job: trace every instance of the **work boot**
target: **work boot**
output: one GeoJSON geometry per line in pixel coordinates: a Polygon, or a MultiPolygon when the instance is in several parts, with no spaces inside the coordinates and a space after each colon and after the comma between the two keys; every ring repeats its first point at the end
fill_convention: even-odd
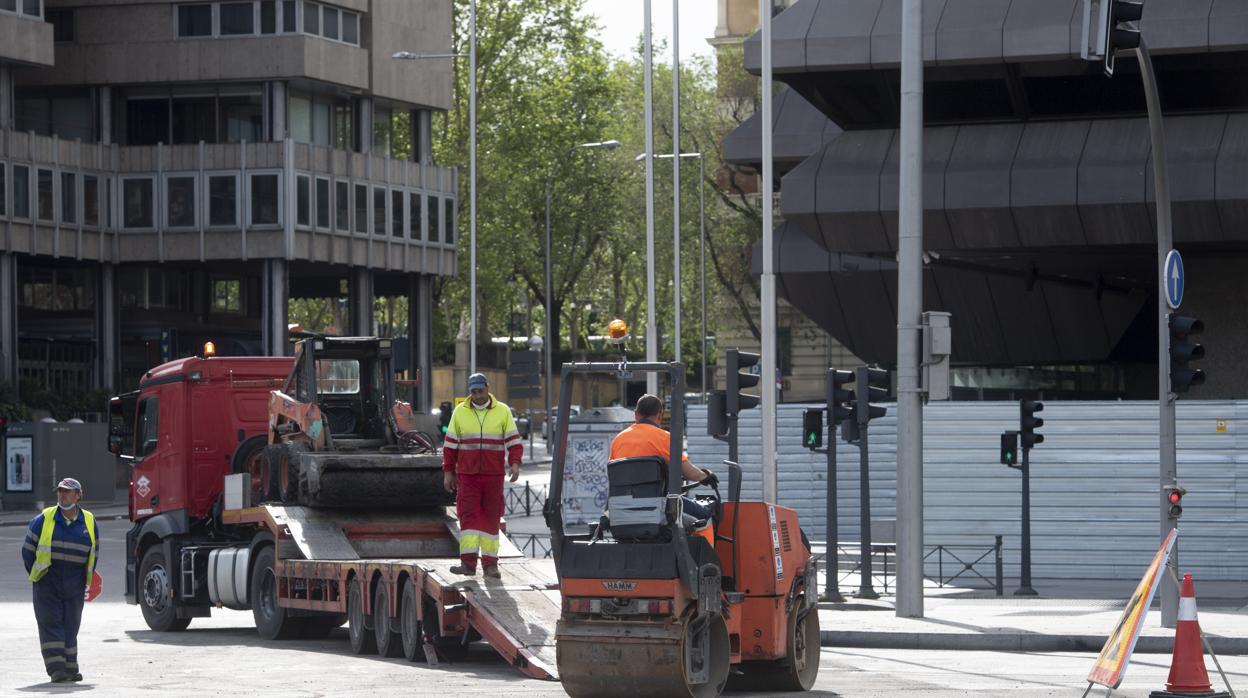
{"type": "Polygon", "coordinates": [[[51,675],[50,680],[53,683],[66,683],[72,681],[72,675],[64,671],[56,671],[51,675]]]}
{"type": "Polygon", "coordinates": [[[483,576],[490,578],[500,579],[502,575],[497,565],[493,565],[491,566],[485,566],[483,570],[483,576]]]}
{"type": "Polygon", "coordinates": [[[467,576],[475,576],[476,572],[475,567],[470,567],[463,564],[458,564],[449,568],[451,573],[467,576]]]}
{"type": "Polygon", "coordinates": [[[81,673],[75,673],[71,678],[70,680],[74,682],[80,682],[84,679],[81,673]]]}

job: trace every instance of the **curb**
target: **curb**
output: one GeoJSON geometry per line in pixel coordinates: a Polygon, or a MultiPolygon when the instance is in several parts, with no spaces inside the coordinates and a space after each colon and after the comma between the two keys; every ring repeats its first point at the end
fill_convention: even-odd
{"type": "MultiPolygon", "coordinates": [[[[1068,635],[1052,635],[1033,633],[933,633],[880,632],[823,630],[820,635],[821,646],[884,649],[988,651],[1099,653],[1105,643],[1106,636],[1068,635]]],[[[1208,643],[1218,655],[1248,655],[1248,638],[1207,636],[1208,643]]],[[[1138,639],[1134,652],[1153,654],[1171,654],[1173,650],[1173,637],[1143,636],[1138,639]]]]}
{"type": "MultiPolygon", "coordinates": [[[[127,513],[113,514],[95,515],[96,521],[105,521],[128,520],[130,515],[127,513]]],[[[0,528],[6,527],[23,526],[28,526],[31,519],[21,520],[14,519],[10,521],[0,520],[0,528]]],[[[32,520],[37,513],[31,515],[32,520]]]]}

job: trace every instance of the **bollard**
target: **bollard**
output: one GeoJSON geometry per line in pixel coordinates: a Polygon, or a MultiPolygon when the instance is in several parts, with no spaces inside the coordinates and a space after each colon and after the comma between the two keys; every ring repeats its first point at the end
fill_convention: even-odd
{"type": "Polygon", "coordinates": [[[531,516],[530,485],[526,479],[524,490],[524,505],[526,516],[531,516]]]}
{"type": "Polygon", "coordinates": [[[996,595],[1000,597],[1004,595],[1003,566],[1003,558],[1002,545],[1003,537],[1000,535],[995,535],[995,551],[996,595]]]}

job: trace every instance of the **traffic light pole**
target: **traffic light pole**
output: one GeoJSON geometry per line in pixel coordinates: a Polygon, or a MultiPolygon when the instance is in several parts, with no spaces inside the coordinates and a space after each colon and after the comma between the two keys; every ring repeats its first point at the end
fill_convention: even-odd
{"type": "MultiPolygon", "coordinates": [[[[1177,523],[1168,516],[1169,506],[1165,487],[1176,483],[1175,395],[1171,392],[1169,378],[1170,335],[1167,316],[1169,312],[1166,297],[1165,260],[1172,246],[1171,202],[1168,181],[1165,136],[1157,83],[1148,49],[1142,37],[1139,46],[1135,49],[1145,92],[1151,139],[1157,222],[1158,383],[1159,401],[1159,451],[1160,473],[1159,500],[1160,537],[1163,542],[1177,523]]],[[[1162,575],[1160,595],[1163,627],[1176,628],[1178,613],[1178,591],[1173,575],[1162,575]]],[[[1168,565],[1177,570],[1179,552],[1177,542],[1170,555],[1168,565]]]]}
{"type": "Polygon", "coordinates": [[[1022,481],[1021,544],[1020,577],[1020,586],[1015,592],[1015,596],[1034,596],[1039,595],[1032,586],[1031,567],[1030,495],[1029,472],[1029,456],[1030,448],[1023,447],[1021,463],[1022,481]]]}
{"type": "Polygon", "coordinates": [[[860,459],[860,569],[861,576],[860,587],[858,594],[858,598],[879,599],[878,594],[874,591],[872,583],[870,492],[869,474],[868,423],[860,418],[859,423],[860,437],[859,441],[860,459]]]}
{"type": "Polygon", "coordinates": [[[843,602],[844,598],[839,591],[839,575],[837,473],[836,411],[837,407],[835,382],[833,375],[836,369],[830,369],[827,381],[827,437],[826,441],[827,455],[827,479],[825,537],[826,541],[825,564],[825,599],[830,602],[843,602]]]}

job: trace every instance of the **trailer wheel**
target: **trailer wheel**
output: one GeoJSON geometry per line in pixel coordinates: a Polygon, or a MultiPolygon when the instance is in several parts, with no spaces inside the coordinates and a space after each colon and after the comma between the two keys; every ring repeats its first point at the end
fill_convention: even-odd
{"type": "Polygon", "coordinates": [[[138,577],[139,588],[138,601],[145,621],[151,629],[160,632],[176,632],[184,630],[189,626],[191,618],[178,618],[173,600],[172,576],[170,572],[160,545],[156,544],[148,548],[141,560],[138,577]]]}
{"type": "Polygon", "coordinates": [[[267,445],[267,435],[258,435],[243,441],[235,451],[231,461],[231,473],[248,475],[248,495],[247,506],[256,506],[268,498],[272,477],[268,460],[265,456],[265,449],[267,445]]]}
{"type": "Polygon", "coordinates": [[[275,573],[275,553],[272,546],[263,546],[257,554],[251,574],[250,593],[254,621],[260,637],[271,640],[284,640],[298,638],[304,629],[301,619],[291,618],[286,609],[278,605],[277,590],[277,579],[275,573]]]}
{"type": "Polygon", "coordinates": [[[426,620],[422,625],[424,636],[434,647],[438,655],[449,662],[459,662],[466,658],[469,650],[467,645],[458,637],[449,637],[442,635],[438,615],[437,602],[431,597],[426,594],[424,616],[426,620]]]}
{"type": "Polygon", "coordinates": [[[383,580],[378,583],[374,596],[373,609],[373,628],[378,654],[384,657],[399,657],[403,650],[402,639],[389,614],[389,597],[387,583],[383,580]]]}
{"type": "Polygon", "coordinates": [[[404,656],[411,662],[424,661],[425,657],[423,650],[424,640],[420,622],[417,616],[417,605],[419,601],[419,595],[415,582],[409,579],[403,586],[400,604],[400,637],[404,656]]]}
{"type": "Polygon", "coordinates": [[[353,652],[361,655],[374,653],[376,649],[376,639],[371,629],[366,627],[366,616],[363,605],[363,584],[358,576],[352,579],[348,587],[348,624],[350,643],[353,652]]]}

